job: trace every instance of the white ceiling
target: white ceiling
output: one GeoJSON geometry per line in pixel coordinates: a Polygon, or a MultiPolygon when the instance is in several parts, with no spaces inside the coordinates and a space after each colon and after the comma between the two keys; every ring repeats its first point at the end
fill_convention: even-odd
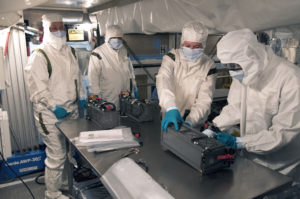
{"type": "Polygon", "coordinates": [[[0,13],[17,12],[15,11],[22,10],[28,8],[30,8],[41,4],[46,2],[48,0],[0,0],[0,13]]]}
{"type": "Polygon", "coordinates": [[[57,9],[63,10],[61,9],[70,10],[79,10],[91,8],[95,6],[101,5],[110,2],[114,0],[48,0],[48,1],[38,6],[38,8],[57,9]]]}
{"type": "Polygon", "coordinates": [[[122,5],[125,5],[134,2],[139,1],[143,1],[141,0],[0,0],[0,14],[2,13],[6,13],[20,11],[27,9],[34,9],[55,10],[78,11],[88,10],[86,11],[90,13],[105,9],[111,7],[122,5]]]}
{"type": "Polygon", "coordinates": [[[82,13],[86,12],[90,14],[97,12],[97,11],[106,9],[111,7],[123,5],[142,0],[0,0],[0,26],[9,26],[16,23],[20,20],[22,20],[22,11],[23,11],[25,19],[29,20],[34,26],[38,26],[41,22],[41,16],[46,13],[50,13],[53,12],[61,14],[64,17],[69,20],[78,21],[82,19],[82,13]]]}

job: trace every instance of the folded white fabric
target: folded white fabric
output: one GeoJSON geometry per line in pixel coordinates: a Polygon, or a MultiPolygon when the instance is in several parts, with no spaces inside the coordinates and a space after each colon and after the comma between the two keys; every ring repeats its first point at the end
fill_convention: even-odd
{"type": "Polygon", "coordinates": [[[123,198],[130,199],[174,199],[174,197],[172,196],[164,189],[147,173],[130,158],[123,158],[115,163],[102,175],[101,180],[112,196],[117,199],[125,199],[123,198]]]}

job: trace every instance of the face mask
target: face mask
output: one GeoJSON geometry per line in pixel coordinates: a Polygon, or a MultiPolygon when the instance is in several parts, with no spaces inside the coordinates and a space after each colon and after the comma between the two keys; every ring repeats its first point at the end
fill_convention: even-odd
{"type": "Polygon", "coordinates": [[[194,61],[200,57],[203,53],[203,49],[199,48],[195,49],[193,49],[186,47],[182,47],[183,53],[186,59],[188,59],[190,61],[194,61]]]}
{"type": "Polygon", "coordinates": [[[58,31],[54,32],[51,32],[53,35],[59,38],[62,38],[66,36],[66,32],[64,31],[58,31]]]}
{"type": "MultiPolygon", "coordinates": [[[[58,34],[53,32],[48,32],[50,31],[46,32],[45,33],[44,38],[44,42],[47,42],[48,43],[53,47],[58,50],[61,50],[62,48],[66,43],[66,38],[65,34],[63,37],[58,37],[54,34],[58,34]]],[[[64,34],[62,33],[57,33],[60,34],[64,34]]],[[[64,30],[63,32],[65,33],[64,30]]]]}
{"type": "Polygon", "coordinates": [[[234,70],[229,70],[230,76],[233,78],[237,79],[241,82],[242,82],[244,75],[244,74],[243,70],[233,71],[234,70]]]}
{"type": "Polygon", "coordinates": [[[119,39],[110,39],[108,43],[109,43],[112,48],[116,50],[120,49],[123,45],[123,41],[119,39]]]}

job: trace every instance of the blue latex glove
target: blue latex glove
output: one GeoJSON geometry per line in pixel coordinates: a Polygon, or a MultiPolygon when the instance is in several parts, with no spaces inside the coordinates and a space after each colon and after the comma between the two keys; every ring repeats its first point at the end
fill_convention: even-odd
{"type": "Polygon", "coordinates": [[[136,99],[140,98],[139,97],[138,88],[136,87],[134,87],[134,94],[136,99]]]}
{"type": "Polygon", "coordinates": [[[163,131],[166,131],[167,129],[169,124],[173,123],[175,127],[175,130],[178,131],[179,129],[178,125],[178,121],[179,121],[183,123],[184,121],[179,112],[177,109],[173,109],[169,111],[168,111],[163,119],[161,125],[161,129],[162,127],[163,131]]]}
{"type": "Polygon", "coordinates": [[[83,110],[86,108],[86,100],[84,99],[80,99],[79,102],[80,105],[83,110]]]}
{"type": "Polygon", "coordinates": [[[237,149],[237,146],[236,137],[235,137],[228,133],[219,132],[217,135],[217,140],[227,146],[229,146],[233,148],[233,149],[237,149]]]}
{"type": "Polygon", "coordinates": [[[70,114],[65,110],[65,109],[61,107],[56,105],[56,106],[53,111],[53,112],[55,115],[57,119],[61,119],[67,116],[68,115],[70,114]]]}

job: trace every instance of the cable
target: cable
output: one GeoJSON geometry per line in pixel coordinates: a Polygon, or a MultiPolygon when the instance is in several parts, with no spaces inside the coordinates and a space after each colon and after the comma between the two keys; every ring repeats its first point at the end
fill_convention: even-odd
{"type": "Polygon", "coordinates": [[[44,172],[40,174],[35,178],[35,182],[40,185],[44,185],[46,183],[44,182],[39,182],[39,178],[43,176],[44,176],[44,172]]]}
{"type": "Polygon", "coordinates": [[[17,147],[22,154],[23,154],[23,149],[20,147],[20,143],[17,141],[16,136],[12,127],[12,125],[13,124],[9,123],[9,129],[10,127],[11,134],[17,146],[17,147]]]}
{"type": "Polygon", "coordinates": [[[35,198],[31,190],[30,189],[20,176],[18,176],[18,174],[12,169],[4,158],[1,152],[0,153],[0,154],[2,158],[2,159],[7,166],[19,179],[25,186],[31,195],[33,199],[35,199],[35,198]]]}

